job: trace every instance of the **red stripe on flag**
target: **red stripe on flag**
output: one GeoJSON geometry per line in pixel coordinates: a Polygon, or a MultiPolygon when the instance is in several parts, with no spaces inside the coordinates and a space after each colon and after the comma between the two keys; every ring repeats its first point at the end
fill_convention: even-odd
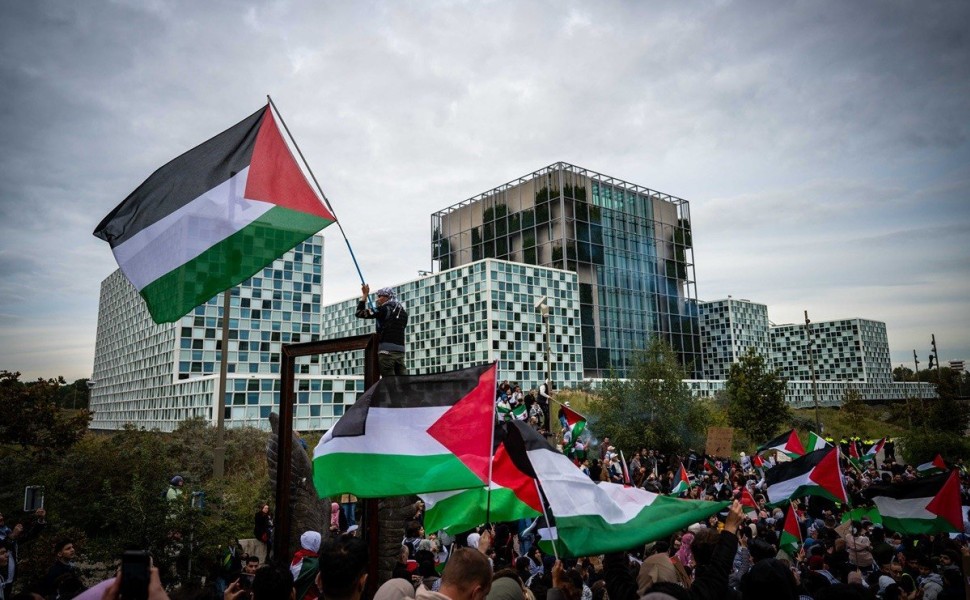
{"type": "Polygon", "coordinates": [[[427,429],[428,434],[457,456],[466,466],[482,480],[483,484],[488,484],[489,465],[492,455],[492,431],[496,377],[496,368],[494,364],[482,373],[476,387],[449,409],[427,429]]]}
{"type": "Polygon", "coordinates": [[[314,215],[332,221],[337,221],[310,186],[282,137],[274,119],[272,110],[267,107],[253,150],[245,195],[248,199],[264,201],[300,212],[314,215]]]}
{"type": "Polygon", "coordinates": [[[843,502],[848,502],[847,495],[842,480],[841,472],[839,466],[839,452],[837,446],[822,458],[814,468],[809,476],[810,480],[818,485],[843,502]]]}
{"type": "Polygon", "coordinates": [[[957,476],[957,470],[951,472],[946,482],[930,503],[926,507],[929,512],[937,515],[953,525],[956,531],[962,531],[963,527],[963,520],[959,480],[957,476]]]}

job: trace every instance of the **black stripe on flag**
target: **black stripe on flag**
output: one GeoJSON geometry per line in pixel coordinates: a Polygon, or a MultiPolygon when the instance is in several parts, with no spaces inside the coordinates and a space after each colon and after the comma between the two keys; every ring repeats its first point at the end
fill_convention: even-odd
{"type": "Polygon", "coordinates": [[[950,477],[950,472],[937,475],[924,477],[912,481],[895,484],[880,484],[872,485],[863,491],[863,496],[868,499],[879,497],[887,497],[897,499],[931,498],[936,496],[950,477]]]}
{"type": "MultiPolygon", "coordinates": [[[[408,408],[453,406],[472,392],[478,385],[483,374],[493,367],[487,364],[444,373],[421,375],[384,377],[355,402],[337,422],[332,429],[333,437],[346,437],[365,435],[367,414],[370,407],[404,409],[408,408]]],[[[486,391],[494,402],[495,389],[486,391]]]]}
{"type": "Polygon", "coordinates": [[[108,242],[114,247],[226,181],[250,165],[255,141],[267,108],[263,107],[239,123],[172,160],[158,169],[102,220],[95,230],[94,235],[108,242]]]}
{"type": "Polygon", "coordinates": [[[825,448],[807,453],[803,456],[787,462],[780,462],[765,473],[765,481],[768,486],[781,482],[797,478],[815,468],[818,464],[833,448],[825,448]]]}
{"type": "Polygon", "coordinates": [[[507,423],[507,435],[504,442],[507,451],[514,465],[521,471],[535,480],[537,476],[527,453],[531,451],[547,451],[557,453],[559,452],[554,448],[528,424],[515,420],[507,423]]]}
{"type": "Polygon", "coordinates": [[[780,447],[784,447],[787,443],[793,430],[789,430],[783,434],[757,447],[755,452],[759,453],[768,449],[780,447]]]}

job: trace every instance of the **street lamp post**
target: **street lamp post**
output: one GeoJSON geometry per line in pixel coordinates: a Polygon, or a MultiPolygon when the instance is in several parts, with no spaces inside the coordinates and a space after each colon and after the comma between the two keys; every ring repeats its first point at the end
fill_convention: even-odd
{"type": "Polygon", "coordinates": [[[812,331],[810,326],[811,322],[808,316],[807,310],[804,311],[805,319],[805,329],[808,342],[808,354],[809,366],[811,373],[811,377],[813,397],[815,413],[816,429],[817,435],[823,435],[820,423],[817,384],[813,353],[813,344],[812,331]]]}
{"type": "Polygon", "coordinates": [[[544,322],[545,336],[545,344],[546,378],[547,391],[549,386],[551,386],[552,377],[551,360],[551,350],[550,346],[551,342],[550,329],[550,310],[547,301],[547,297],[543,296],[536,302],[535,306],[539,311],[544,322]]]}

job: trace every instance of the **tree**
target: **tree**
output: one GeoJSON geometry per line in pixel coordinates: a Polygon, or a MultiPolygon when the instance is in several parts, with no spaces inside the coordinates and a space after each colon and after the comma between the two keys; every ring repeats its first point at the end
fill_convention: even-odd
{"type": "Polygon", "coordinates": [[[41,455],[50,455],[70,447],[83,437],[92,415],[88,410],[68,411],[58,408],[57,401],[62,379],[39,379],[28,384],[20,381],[20,373],[3,370],[0,374],[0,405],[4,413],[0,423],[0,442],[15,444],[41,455]]]}
{"type": "Polygon", "coordinates": [[[728,413],[731,424],[742,431],[753,441],[758,443],[772,438],[781,426],[788,423],[791,419],[790,410],[785,398],[787,389],[785,379],[780,376],[777,370],[768,367],[764,358],[757,354],[752,347],[740,360],[731,365],[726,384],[726,392],[728,399],[728,413]]]}
{"type": "Polygon", "coordinates": [[[672,349],[663,340],[653,339],[647,349],[634,353],[628,380],[613,379],[606,381],[601,394],[591,399],[589,406],[590,418],[601,435],[610,436],[617,446],[631,449],[647,447],[669,453],[700,447],[703,443],[710,417],[708,404],[692,398],[688,387],[683,381],[686,377],[683,367],[679,365],[672,349]]]}
{"type": "Polygon", "coordinates": [[[892,379],[896,382],[905,382],[914,381],[914,374],[913,370],[902,365],[894,368],[892,372],[892,379]]]}
{"type": "Polygon", "coordinates": [[[848,387],[843,394],[841,400],[841,410],[847,414],[854,418],[860,418],[866,415],[866,407],[861,392],[853,387],[848,387]]]}

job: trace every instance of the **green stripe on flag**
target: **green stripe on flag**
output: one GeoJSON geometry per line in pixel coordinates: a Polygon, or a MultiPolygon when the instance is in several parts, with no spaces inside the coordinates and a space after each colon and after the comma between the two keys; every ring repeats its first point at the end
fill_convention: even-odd
{"type": "Polygon", "coordinates": [[[246,227],[214,245],[194,259],[162,276],[142,289],[141,293],[156,323],[175,322],[194,308],[256,273],[295,246],[333,222],[327,219],[277,206],[268,211],[246,227]]]}
{"type": "Polygon", "coordinates": [[[579,557],[599,554],[638,547],[646,543],[664,538],[695,523],[703,521],[727,507],[728,503],[678,499],[658,495],[653,503],[645,507],[629,521],[621,523],[608,523],[600,514],[588,514],[573,516],[556,516],[557,549],[567,556],[579,557]]]}
{"type": "Polygon", "coordinates": [[[510,489],[502,487],[492,488],[490,500],[485,486],[475,489],[467,490],[437,501],[425,514],[424,526],[428,532],[444,530],[454,533],[466,531],[486,522],[507,522],[529,517],[534,517],[540,514],[517,498],[514,492],[510,489]]]}
{"type": "Polygon", "coordinates": [[[313,462],[313,481],[320,497],[331,497],[344,493],[352,493],[361,498],[375,498],[427,492],[429,481],[433,481],[437,490],[449,490],[466,489],[482,486],[482,481],[453,454],[427,455],[421,456],[360,453],[334,453],[317,456],[313,462]],[[361,478],[360,473],[371,473],[371,477],[361,478]]]}

